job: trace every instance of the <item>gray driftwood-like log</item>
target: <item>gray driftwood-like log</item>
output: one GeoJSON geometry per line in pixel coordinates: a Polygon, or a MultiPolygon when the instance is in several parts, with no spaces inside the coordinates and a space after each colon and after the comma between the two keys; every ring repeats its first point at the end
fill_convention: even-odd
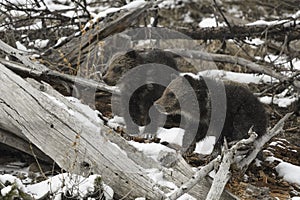
{"type": "MultiPolygon", "coordinates": [[[[193,176],[193,169],[180,159],[171,171],[167,170],[158,163],[150,158],[146,157],[131,146],[122,138],[94,118],[70,102],[57,92],[46,85],[41,86],[35,81],[26,81],[11,71],[0,63],[0,79],[1,83],[0,92],[0,128],[4,130],[9,130],[12,135],[19,136],[25,138],[54,160],[62,168],[72,173],[85,174],[89,172],[97,173],[102,175],[103,180],[113,188],[115,192],[115,198],[133,199],[137,197],[145,197],[148,199],[167,199],[166,193],[148,177],[148,169],[155,168],[165,173],[165,178],[174,183],[179,187],[182,183],[187,181],[193,176]]],[[[209,189],[209,184],[201,183],[196,184],[190,191],[190,194],[197,199],[204,199],[209,189]]],[[[233,199],[228,195],[224,194],[221,199],[233,199]]]]}

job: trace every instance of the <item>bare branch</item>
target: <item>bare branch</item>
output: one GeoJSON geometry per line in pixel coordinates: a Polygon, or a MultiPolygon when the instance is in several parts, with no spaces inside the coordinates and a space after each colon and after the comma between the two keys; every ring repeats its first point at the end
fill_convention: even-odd
{"type": "Polygon", "coordinates": [[[268,39],[272,39],[280,41],[283,41],[287,35],[288,42],[289,41],[300,39],[299,28],[299,24],[298,26],[295,19],[287,20],[281,23],[273,25],[260,25],[252,26],[254,25],[244,26],[233,25],[230,28],[226,27],[201,28],[192,31],[187,29],[175,29],[178,31],[185,34],[193,39],[200,40],[214,40],[219,39],[217,40],[232,39],[245,39],[250,37],[252,38],[259,37],[257,38],[264,37],[265,33],[268,39]]]}
{"type": "Polygon", "coordinates": [[[175,200],[181,196],[185,193],[188,193],[192,187],[198,183],[199,181],[207,176],[209,172],[213,170],[215,165],[220,162],[220,157],[217,157],[209,163],[203,167],[199,169],[189,181],[185,183],[173,193],[168,197],[168,200],[175,200]]]}
{"type": "Polygon", "coordinates": [[[261,151],[263,147],[270,139],[283,131],[283,127],[285,122],[293,113],[287,113],[283,118],[279,120],[275,126],[264,135],[259,138],[254,142],[253,147],[254,145],[253,149],[250,154],[238,163],[237,162],[237,166],[245,171],[246,169],[252,161],[256,158],[257,154],[261,151]]]}
{"type": "Polygon", "coordinates": [[[249,138],[241,140],[234,145],[228,150],[224,150],[224,154],[218,171],[214,177],[214,180],[211,187],[209,192],[206,198],[208,200],[216,200],[220,199],[220,197],[227,183],[231,176],[230,169],[231,165],[235,162],[235,157],[237,150],[241,148],[243,146],[254,142],[257,137],[257,134],[255,133],[250,129],[251,134],[249,138]]]}
{"type": "Polygon", "coordinates": [[[27,53],[16,49],[8,45],[1,40],[0,41],[0,49],[8,54],[17,58],[27,67],[30,69],[33,69],[38,70],[42,72],[44,72],[48,70],[48,68],[43,65],[36,63],[32,61],[27,53]]]}
{"type": "Polygon", "coordinates": [[[86,79],[81,77],[74,76],[66,74],[59,73],[59,72],[48,69],[47,71],[43,72],[40,71],[34,66],[39,64],[35,63],[32,63],[33,70],[27,68],[21,64],[12,61],[8,61],[0,58],[0,63],[4,64],[7,67],[15,72],[24,76],[36,78],[43,80],[47,82],[50,80],[55,80],[59,79],[59,80],[67,82],[70,85],[74,85],[85,87],[92,89],[96,91],[105,91],[111,93],[118,94],[120,93],[118,88],[114,86],[109,86],[104,83],[98,82],[90,79],[86,79]]]}
{"type": "Polygon", "coordinates": [[[259,64],[250,61],[240,57],[227,55],[219,54],[207,53],[207,52],[191,50],[181,49],[169,49],[167,50],[183,57],[185,57],[195,59],[200,59],[208,61],[218,62],[222,62],[240,65],[256,72],[259,73],[265,74],[275,78],[282,82],[291,82],[291,84],[295,87],[300,89],[300,81],[296,80],[295,76],[289,77],[287,77],[279,73],[278,73],[271,69],[259,64]]]}
{"type": "Polygon", "coordinates": [[[264,66],[254,63],[243,58],[238,57],[234,56],[219,54],[207,53],[207,52],[191,50],[175,49],[168,49],[168,51],[170,51],[181,56],[194,59],[202,59],[207,61],[222,62],[234,64],[237,64],[248,68],[256,72],[266,74],[282,81],[286,81],[288,78],[264,66]]]}

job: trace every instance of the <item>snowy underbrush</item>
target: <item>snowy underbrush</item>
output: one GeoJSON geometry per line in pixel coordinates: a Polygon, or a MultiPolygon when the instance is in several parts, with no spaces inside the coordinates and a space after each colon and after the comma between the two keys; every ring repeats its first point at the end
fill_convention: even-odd
{"type": "Polygon", "coordinates": [[[34,184],[26,185],[18,178],[9,174],[0,175],[0,179],[1,199],[8,199],[21,198],[25,200],[30,199],[52,199],[56,200],[69,199],[75,199],[104,200],[108,200],[112,199],[114,193],[112,189],[107,185],[102,182],[101,176],[97,175],[92,175],[88,177],[83,177],[78,175],[66,173],[64,173],[51,177],[44,181],[34,184]]]}

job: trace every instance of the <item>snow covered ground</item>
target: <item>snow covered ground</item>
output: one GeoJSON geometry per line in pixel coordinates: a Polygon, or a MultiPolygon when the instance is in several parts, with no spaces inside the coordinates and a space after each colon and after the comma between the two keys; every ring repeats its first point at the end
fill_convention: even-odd
{"type": "MultiPolygon", "coordinates": [[[[64,194],[68,191],[70,195],[76,196],[80,198],[88,197],[88,194],[92,194],[96,192],[98,188],[95,187],[98,179],[102,180],[100,175],[92,175],[88,177],[83,177],[78,175],[66,173],[64,173],[51,177],[44,181],[34,184],[25,185],[20,179],[14,176],[8,174],[0,175],[0,183],[8,186],[1,189],[1,195],[4,197],[11,197],[12,193],[14,192],[18,194],[21,191],[27,193],[35,199],[41,199],[47,197],[47,196],[55,200],[59,200],[62,198],[62,194],[64,194]]],[[[100,187],[104,188],[103,189],[103,194],[107,200],[112,200],[114,192],[108,185],[102,184],[99,180],[100,187]]]]}

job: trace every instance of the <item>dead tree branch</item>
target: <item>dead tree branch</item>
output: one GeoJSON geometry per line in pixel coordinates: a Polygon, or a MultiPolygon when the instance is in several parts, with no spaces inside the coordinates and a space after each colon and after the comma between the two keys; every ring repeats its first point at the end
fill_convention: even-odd
{"type": "Polygon", "coordinates": [[[168,197],[168,200],[175,200],[177,199],[184,194],[190,191],[201,179],[205,178],[208,174],[209,172],[213,170],[215,165],[220,161],[220,157],[217,157],[209,163],[200,169],[194,174],[190,180],[182,185],[173,193],[168,197]]]}
{"type": "Polygon", "coordinates": [[[1,40],[0,41],[0,49],[5,52],[9,55],[13,56],[19,59],[24,65],[30,69],[32,69],[40,71],[41,73],[48,70],[48,68],[43,65],[36,63],[34,63],[31,59],[29,54],[25,52],[18,50],[8,45],[1,40]]]}
{"type": "Polygon", "coordinates": [[[287,41],[297,40],[300,39],[300,31],[299,22],[297,22],[295,18],[294,20],[286,20],[274,25],[261,25],[251,26],[253,25],[243,26],[234,25],[230,27],[232,28],[225,27],[203,28],[191,31],[187,29],[175,29],[178,31],[196,40],[216,40],[235,39],[239,39],[241,40],[249,38],[256,38],[254,37],[262,38],[273,39],[279,41],[283,41],[287,35],[287,41]]]}
{"type": "MultiPolygon", "coordinates": [[[[104,83],[100,82],[97,82],[93,80],[75,76],[60,73],[56,71],[52,70],[49,69],[44,72],[38,71],[40,70],[26,68],[25,66],[20,63],[5,60],[0,58],[0,63],[1,63],[16,73],[21,75],[24,77],[28,77],[35,78],[38,80],[42,80],[46,82],[58,80],[66,82],[70,87],[77,86],[93,89],[95,91],[104,91],[115,94],[119,94],[120,93],[118,88],[114,86],[109,86],[104,83]]],[[[34,63],[34,64],[30,66],[34,66],[38,63],[34,63]]]]}
{"type": "MultiPolygon", "coordinates": [[[[188,37],[194,40],[215,40],[238,39],[243,40],[249,38],[261,38],[272,39],[280,41],[284,41],[285,37],[289,41],[300,39],[300,29],[299,22],[297,22],[297,19],[291,19],[275,22],[271,25],[248,25],[242,26],[236,25],[232,25],[231,28],[225,27],[201,28],[196,29],[198,30],[192,30],[181,28],[175,28],[177,29],[170,28],[170,30],[177,31],[184,34],[178,34],[168,35],[169,39],[185,39],[188,37]]],[[[156,39],[161,39],[162,35],[157,32],[150,35],[145,34],[141,33],[137,34],[133,34],[135,30],[128,31],[129,35],[134,35],[133,40],[156,39]]],[[[166,29],[165,27],[160,29],[166,29]]]]}
{"type": "Polygon", "coordinates": [[[234,56],[219,54],[214,54],[200,51],[190,50],[170,49],[167,50],[183,57],[195,59],[200,59],[208,61],[218,62],[222,62],[234,64],[237,64],[241,66],[245,67],[258,73],[260,73],[268,75],[277,79],[282,82],[292,82],[293,85],[298,88],[300,85],[300,81],[299,81],[292,77],[292,79],[281,74],[267,67],[250,61],[243,58],[234,56]]]}
{"type": "Polygon", "coordinates": [[[277,122],[275,126],[264,135],[257,139],[253,144],[253,149],[250,154],[238,163],[237,164],[238,167],[244,171],[247,169],[251,162],[255,159],[257,155],[262,149],[265,144],[272,138],[280,133],[284,132],[283,131],[283,127],[285,122],[293,113],[287,113],[284,117],[277,122]]]}
{"type": "Polygon", "coordinates": [[[208,194],[206,198],[208,200],[216,200],[220,199],[221,193],[224,189],[228,181],[231,177],[230,169],[232,164],[235,162],[235,156],[237,151],[243,146],[253,143],[257,137],[257,134],[256,134],[250,130],[249,133],[251,133],[250,137],[246,139],[241,140],[229,149],[224,151],[224,153],[221,164],[220,165],[218,171],[214,177],[214,179],[212,185],[208,194]]]}

